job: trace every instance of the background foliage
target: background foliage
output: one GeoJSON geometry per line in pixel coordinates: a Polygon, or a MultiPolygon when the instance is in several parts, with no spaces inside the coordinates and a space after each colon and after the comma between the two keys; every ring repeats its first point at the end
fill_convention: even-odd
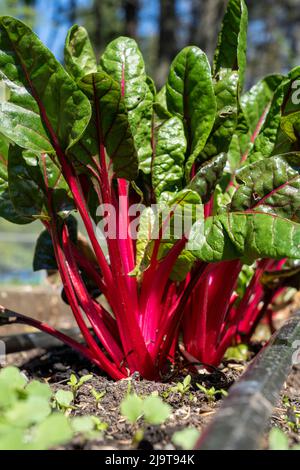
{"type": "MultiPolygon", "coordinates": [[[[164,83],[169,64],[179,50],[187,44],[195,44],[205,51],[210,59],[215,48],[217,36],[227,0],[57,0],[49,2],[48,0],[0,0],[0,15],[12,15],[24,20],[37,32],[43,41],[62,60],[64,38],[69,27],[76,22],[85,26],[90,34],[94,46],[98,54],[102,52],[106,44],[119,35],[131,36],[138,40],[145,58],[149,74],[155,78],[158,86],[164,83]]],[[[247,89],[262,76],[275,72],[285,72],[300,63],[300,17],[299,0],[246,0],[249,11],[248,61],[246,83],[247,89]]],[[[31,261],[35,234],[30,239],[30,233],[23,237],[24,229],[0,220],[0,250],[2,254],[0,262],[0,282],[23,279],[28,282],[31,271],[31,261]]]]}

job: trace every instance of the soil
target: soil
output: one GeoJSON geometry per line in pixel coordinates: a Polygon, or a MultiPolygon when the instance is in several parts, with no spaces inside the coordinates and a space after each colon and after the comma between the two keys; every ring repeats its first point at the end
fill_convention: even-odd
{"type": "MultiPolygon", "coordinates": [[[[214,386],[216,390],[222,389],[227,391],[247,367],[248,363],[227,362],[222,364],[216,372],[193,375],[190,390],[182,396],[177,392],[170,391],[171,387],[182,381],[189,371],[185,370],[169,378],[167,383],[158,383],[135,379],[114,382],[69,348],[63,346],[46,351],[38,349],[25,352],[8,355],[8,364],[13,364],[19,367],[31,379],[35,378],[46,381],[50,384],[54,391],[60,388],[69,389],[67,383],[71,374],[75,374],[79,377],[89,373],[93,373],[93,378],[81,387],[76,398],[76,408],[72,411],[72,415],[95,415],[108,424],[108,429],[104,432],[102,440],[85,440],[81,437],[77,437],[65,448],[72,449],[130,449],[134,447],[133,438],[137,430],[137,426],[129,424],[120,414],[120,404],[127,392],[129,387],[138,394],[146,396],[154,392],[163,397],[172,407],[172,414],[165,424],[158,426],[149,426],[145,428],[143,441],[139,444],[140,448],[174,450],[172,440],[173,432],[191,427],[197,428],[200,432],[209,422],[221,404],[221,395],[217,396],[215,401],[209,401],[203,392],[199,390],[196,384],[200,383],[207,388],[214,386]],[[91,392],[93,388],[98,392],[106,392],[98,406],[91,392]]],[[[280,399],[269,422],[262,447],[268,448],[267,436],[269,428],[276,426],[283,430],[288,436],[291,445],[300,443],[300,366],[295,366],[283,387],[280,399]]],[[[300,292],[295,295],[292,302],[283,307],[281,303],[275,318],[276,327],[280,327],[293,310],[300,307],[300,292]]],[[[267,325],[263,325],[256,333],[254,338],[257,343],[252,352],[257,352],[270,334],[267,325]]]]}
{"type": "MultiPolygon", "coordinates": [[[[180,375],[173,376],[167,383],[156,383],[145,380],[133,379],[114,382],[104,375],[100,375],[98,370],[67,347],[56,348],[46,351],[38,350],[8,355],[8,362],[20,367],[30,379],[35,378],[45,380],[50,384],[54,391],[58,389],[69,389],[67,383],[71,373],[75,373],[78,377],[89,373],[93,373],[93,378],[82,386],[78,392],[76,399],[76,408],[72,411],[72,415],[95,415],[108,424],[108,428],[101,440],[85,440],[81,437],[76,437],[65,449],[95,449],[131,449],[137,446],[133,444],[133,438],[138,426],[130,424],[120,415],[119,406],[129,387],[138,394],[146,396],[154,392],[158,393],[172,408],[172,414],[165,424],[158,426],[147,426],[144,431],[144,439],[139,443],[139,448],[171,450],[175,448],[172,442],[173,432],[195,426],[200,431],[207,425],[220,405],[222,396],[217,396],[215,401],[209,401],[203,392],[198,389],[196,383],[200,383],[208,388],[213,386],[217,389],[228,390],[244,370],[247,364],[230,362],[221,365],[220,371],[193,375],[190,390],[182,396],[177,392],[170,391],[170,388],[182,380],[189,372],[184,369],[180,375]],[[91,392],[93,388],[98,392],[106,392],[98,406],[91,392]]],[[[299,416],[298,419],[295,411],[300,412],[300,368],[294,368],[283,389],[280,401],[274,411],[268,427],[277,426],[288,435],[291,444],[300,443],[299,416]]],[[[267,449],[267,430],[263,446],[267,449]]]]}

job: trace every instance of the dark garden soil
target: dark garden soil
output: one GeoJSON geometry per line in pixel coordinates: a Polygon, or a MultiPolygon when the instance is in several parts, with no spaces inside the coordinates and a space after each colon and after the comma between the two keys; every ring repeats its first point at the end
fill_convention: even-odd
{"type": "MultiPolygon", "coordinates": [[[[59,389],[69,389],[67,383],[72,372],[79,377],[89,373],[93,373],[93,378],[82,386],[78,392],[76,399],[76,406],[71,415],[95,415],[109,425],[101,440],[85,440],[79,437],[75,438],[66,448],[73,449],[130,449],[134,447],[133,440],[137,427],[128,423],[120,414],[120,403],[131,386],[131,392],[146,396],[154,392],[159,394],[172,408],[172,414],[165,424],[158,426],[149,426],[145,428],[144,439],[139,445],[149,449],[174,449],[172,438],[174,432],[190,427],[194,427],[201,431],[209,422],[219,407],[222,399],[221,395],[216,397],[215,401],[209,401],[203,392],[198,389],[196,383],[202,384],[207,388],[214,387],[218,389],[228,390],[244,371],[249,363],[225,362],[220,366],[219,371],[193,375],[190,390],[182,396],[177,392],[170,391],[171,387],[182,381],[189,371],[184,369],[170,377],[165,383],[159,383],[136,379],[114,382],[100,372],[87,361],[80,357],[73,351],[64,346],[46,351],[37,349],[25,352],[8,355],[8,363],[18,366],[31,379],[35,378],[47,381],[55,391],[59,389]],[[98,404],[91,392],[93,388],[98,392],[106,392],[98,404]]],[[[287,380],[281,394],[281,398],[268,424],[263,445],[266,449],[268,445],[267,437],[269,429],[274,426],[278,426],[289,436],[290,444],[300,443],[300,366],[295,366],[287,380]]],[[[300,308],[300,293],[298,293],[291,304],[279,309],[276,319],[277,327],[281,325],[293,309],[300,308]]],[[[253,350],[252,357],[260,348],[266,338],[263,327],[255,336],[256,346],[253,350]]]]}
{"type": "MultiPolygon", "coordinates": [[[[147,449],[174,449],[171,439],[174,432],[189,427],[195,427],[200,431],[210,420],[220,405],[222,399],[217,396],[215,401],[211,402],[206,398],[205,394],[198,389],[197,382],[208,388],[213,386],[217,389],[228,390],[248,364],[231,362],[222,364],[219,372],[206,373],[193,375],[190,390],[182,396],[177,392],[170,392],[170,388],[180,382],[189,373],[184,369],[181,374],[173,376],[167,383],[157,383],[139,379],[123,380],[117,383],[102,375],[92,366],[67,347],[61,347],[46,352],[39,350],[9,355],[9,363],[19,366],[30,379],[35,378],[47,381],[54,390],[60,389],[69,389],[67,383],[71,373],[75,373],[78,377],[89,373],[93,373],[93,378],[81,387],[76,398],[76,408],[72,411],[72,415],[95,415],[108,424],[108,428],[101,440],[85,440],[80,437],[75,438],[72,443],[65,447],[69,449],[133,449],[133,437],[137,429],[136,425],[129,424],[120,414],[119,407],[130,386],[137,394],[147,396],[156,391],[172,408],[172,414],[165,424],[158,426],[150,426],[146,427],[143,440],[139,445],[147,449]],[[91,392],[92,388],[105,393],[98,406],[91,392]]],[[[300,409],[300,367],[293,369],[282,392],[281,400],[276,408],[268,426],[278,426],[288,434],[291,444],[300,442],[299,419],[296,414],[300,409]]],[[[263,446],[267,447],[267,438],[263,446]]]]}

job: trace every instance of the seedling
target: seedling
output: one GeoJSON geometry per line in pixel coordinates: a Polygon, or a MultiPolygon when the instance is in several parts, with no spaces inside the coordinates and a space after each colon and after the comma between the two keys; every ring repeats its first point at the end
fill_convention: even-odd
{"type": "Polygon", "coordinates": [[[295,445],[291,447],[289,447],[289,442],[288,438],[283,431],[278,428],[274,427],[275,428],[272,428],[269,434],[269,449],[272,450],[300,450],[300,445],[295,445]]]}
{"type": "Polygon", "coordinates": [[[171,413],[171,407],[167,404],[163,402],[161,398],[155,395],[151,395],[147,397],[141,397],[136,394],[130,394],[125,397],[121,403],[120,408],[121,413],[130,423],[135,424],[139,422],[139,427],[135,433],[133,440],[134,444],[140,442],[143,438],[145,425],[158,425],[164,423],[169,417],[171,413]]]}
{"type": "Polygon", "coordinates": [[[74,417],[71,421],[71,425],[73,430],[76,434],[80,434],[86,439],[99,439],[102,437],[103,433],[108,427],[107,423],[101,421],[98,417],[94,416],[80,416],[74,417]]]}
{"type": "Polygon", "coordinates": [[[95,400],[97,405],[101,402],[102,398],[106,395],[106,391],[99,391],[101,392],[96,391],[93,387],[91,390],[91,393],[95,400]]]}
{"type": "Polygon", "coordinates": [[[69,442],[76,434],[80,434],[86,439],[100,438],[109,425],[95,416],[89,416],[70,418],[70,413],[75,409],[73,405],[74,397],[72,391],[58,390],[54,395],[48,384],[34,380],[29,382],[21,372],[15,367],[7,367],[0,370],[0,450],[46,450],[69,442]]]}
{"type": "Polygon", "coordinates": [[[184,378],[183,382],[178,382],[177,384],[170,388],[171,393],[172,392],[179,393],[181,396],[182,397],[189,392],[191,385],[191,377],[192,376],[188,375],[184,378]]]}
{"type": "Polygon", "coordinates": [[[93,376],[90,374],[82,376],[78,381],[77,377],[73,374],[72,373],[68,382],[67,382],[70,386],[74,397],[76,397],[79,389],[81,388],[83,384],[90,380],[93,376]]]}
{"type": "Polygon", "coordinates": [[[183,341],[186,352],[203,364],[218,366],[229,346],[249,340],[256,325],[289,281],[285,275],[289,263],[300,258],[300,198],[299,131],[300,103],[294,97],[300,77],[300,66],[285,75],[271,75],[261,80],[247,92],[243,92],[246,58],[247,9],[244,0],[229,0],[218,40],[212,68],[205,53],[196,46],[186,47],[173,59],[165,86],[159,92],[147,74],[141,52],[133,39],[120,37],[108,44],[98,62],[85,29],[74,24],[66,38],[64,68],[31,30],[20,20],[5,16],[0,18],[0,75],[6,98],[0,104],[0,216],[20,225],[40,220],[43,231],[38,239],[34,257],[34,269],[59,270],[64,288],[64,295],[80,328],[84,342],[79,342],[44,323],[19,314],[15,319],[55,336],[78,351],[114,379],[124,379],[137,372],[145,379],[158,380],[167,373],[166,364],[176,363],[179,338],[183,341]],[[80,218],[85,228],[87,239],[83,247],[74,213],[80,218]],[[266,287],[261,281],[265,274],[277,279],[266,287]],[[97,301],[100,291],[105,298],[105,303],[97,301]]]}
{"type": "Polygon", "coordinates": [[[209,402],[214,402],[217,396],[220,396],[225,397],[229,394],[223,389],[215,389],[215,387],[211,386],[213,387],[208,388],[198,383],[197,382],[197,387],[203,392],[206,398],[209,402]]]}
{"type": "Polygon", "coordinates": [[[189,450],[193,449],[200,435],[200,433],[197,429],[193,428],[187,428],[180,431],[175,432],[172,437],[172,441],[176,446],[180,447],[184,450],[189,450]]]}
{"type": "Polygon", "coordinates": [[[232,361],[233,360],[237,362],[242,362],[247,361],[249,353],[249,349],[247,345],[243,344],[239,344],[239,345],[229,347],[226,352],[224,356],[224,359],[228,361],[232,361]]]}
{"type": "Polygon", "coordinates": [[[43,450],[66,443],[72,438],[73,434],[68,420],[63,414],[53,411],[51,406],[52,392],[48,384],[36,381],[28,382],[22,373],[16,367],[6,367],[0,371],[0,450],[43,450]]]}
{"type": "Polygon", "coordinates": [[[62,411],[67,415],[69,415],[72,409],[73,410],[77,408],[73,405],[74,400],[74,396],[73,392],[60,389],[55,393],[54,398],[54,406],[55,406],[62,411]]]}

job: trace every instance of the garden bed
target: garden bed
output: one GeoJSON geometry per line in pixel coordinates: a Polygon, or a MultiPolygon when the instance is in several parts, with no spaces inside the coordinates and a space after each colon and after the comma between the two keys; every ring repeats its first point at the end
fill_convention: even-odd
{"type": "MultiPolygon", "coordinates": [[[[73,416],[95,415],[108,424],[108,428],[101,440],[86,440],[78,436],[64,448],[71,449],[128,449],[136,447],[133,442],[133,438],[138,426],[130,424],[120,415],[120,403],[127,393],[129,385],[129,379],[115,382],[105,376],[67,347],[63,347],[45,351],[36,349],[28,352],[10,354],[7,363],[17,365],[30,379],[35,378],[46,380],[54,390],[62,389],[66,390],[70,388],[67,384],[72,372],[79,377],[89,373],[93,373],[93,378],[80,387],[76,400],[76,408],[72,412],[73,416]],[[92,388],[105,393],[98,406],[91,392],[92,388]]],[[[228,390],[247,367],[248,363],[226,362],[221,367],[221,372],[192,376],[191,386],[185,394],[169,390],[183,380],[188,371],[182,371],[182,375],[177,375],[171,378],[168,383],[160,383],[136,379],[130,381],[131,391],[143,396],[147,396],[154,392],[159,394],[172,408],[172,414],[165,424],[158,426],[146,426],[144,439],[138,446],[147,449],[161,449],[170,450],[175,448],[171,438],[175,432],[189,427],[197,428],[200,432],[208,424],[220,406],[221,400],[217,394],[215,401],[209,401],[203,392],[198,389],[196,383],[200,383],[208,389],[213,386],[217,389],[228,390]]],[[[289,437],[290,444],[300,443],[300,432],[297,428],[293,405],[298,411],[300,407],[300,367],[294,367],[281,394],[281,399],[274,411],[269,422],[269,427],[276,426],[283,430],[289,437]]],[[[267,437],[268,433],[267,428],[263,446],[268,447],[267,437]]]]}

